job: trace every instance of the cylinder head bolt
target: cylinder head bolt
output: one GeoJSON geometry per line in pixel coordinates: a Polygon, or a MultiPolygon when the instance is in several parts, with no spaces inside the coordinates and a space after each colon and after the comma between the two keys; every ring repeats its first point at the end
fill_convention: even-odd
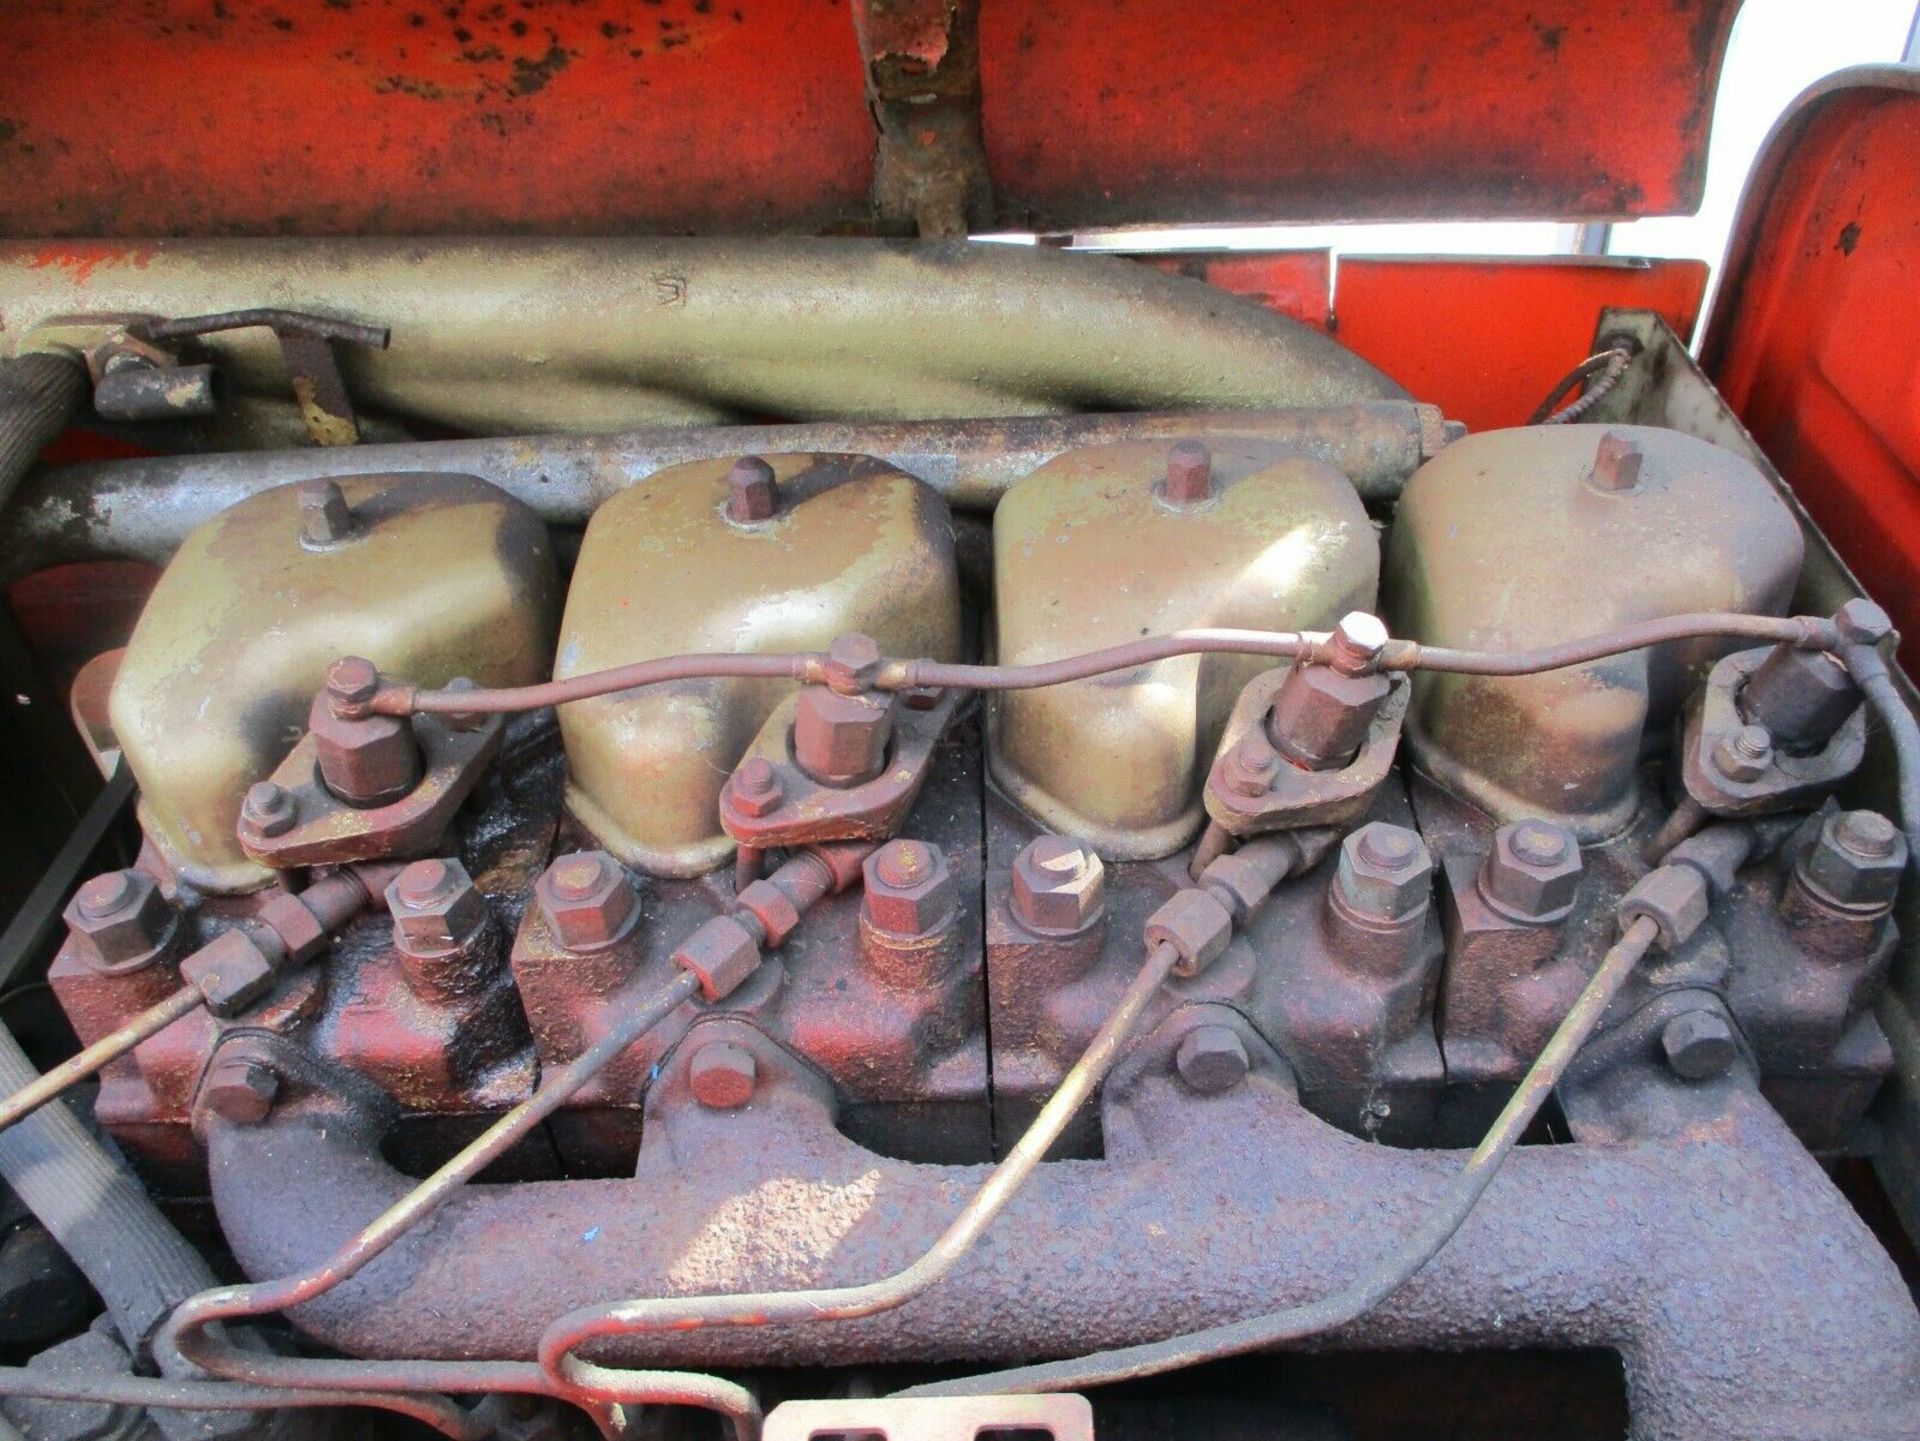
{"type": "Polygon", "coordinates": [[[1423,914],[1428,904],[1433,870],[1432,859],[1422,838],[1411,829],[1383,822],[1372,822],[1352,832],[1341,844],[1332,890],[1333,901],[1348,915],[1364,924],[1400,926],[1423,914]]]}
{"type": "Polygon", "coordinates": [[[874,851],[864,862],[863,916],[876,928],[902,937],[927,937],[951,925],[958,911],[957,891],[945,856],[939,847],[915,839],[894,840],[874,851]]]}
{"type": "Polygon", "coordinates": [[[1105,909],[1105,878],[1103,862],[1091,847],[1080,841],[1057,835],[1043,835],[1030,842],[1015,859],[1009,900],[1014,918],[1027,930],[1040,936],[1069,936],[1087,932],[1103,918],[1105,909]]]}
{"type": "Polygon", "coordinates": [[[386,887],[385,898],[393,924],[393,937],[410,981],[427,994],[460,994],[475,989],[484,980],[491,955],[485,943],[491,936],[491,912],[486,900],[459,860],[434,858],[412,862],[386,887]]]}
{"type": "Polygon", "coordinates": [[[1296,662],[1281,681],[1267,719],[1268,737],[1275,748],[1292,763],[1308,770],[1335,770],[1350,763],[1366,740],[1373,721],[1390,692],[1391,680],[1376,669],[1388,638],[1383,622],[1365,612],[1353,612],[1343,617],[1329,638],[1326,664],[1296,662]]]}
{"type": "Polygon", "coordinates": [[[1588,477],[1589,486],[1606,494],[1628,494],[1638,490],[1641,484],[1645,457],[1641,448],[1632,438],[1609,430],[1601,436],[1588,477]]]}
{"type": "Polygon", "coordinates": [[[1567,829],[1542,819],[1527,819],[1500,827],[1495,834],[1493,847],[1478,874],[1477,889],[1490,907],[1509,919],[1535,925],[1551,924],[1567,918],[1573,909],[1584,865],[1576,838],[1567,829]]]}
{"type": "Polygon", "coordinates": [[[162,895],[152,877],[137,869],[110,871],[83,883],[63,913],[76,954],[96,969],[120,972],[141,969],[160,958],[169,948],[179,929],[175,912],[162,895]]]}
{"type": "Polygon", "coordinates": [[[1878,915],[1892,908],[1908,858],[1906,842],[1897,825],[1875,811],[1838,811],[1825,818],[1815,839],[1798,858],[1794,876],[1805,892],[1824,907],[1850,916],[1878,915]]]}
{"type": "Polygon", "coordinates": [[[548,868],[535,885],[535,899],[550,930],[566,950],[583,953],[598,951],[617,943],[631,930],[639,915],[638,895],[624,868],[605,850],[588,850],[560,856],[548,868]]]}

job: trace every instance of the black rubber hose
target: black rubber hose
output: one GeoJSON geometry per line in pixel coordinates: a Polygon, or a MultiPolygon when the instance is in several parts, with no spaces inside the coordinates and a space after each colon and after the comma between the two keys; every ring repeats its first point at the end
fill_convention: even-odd
{"type": "Polygon", "coordinates": [[[19,483],[52,440],[56,438],[86,403],[91,388],[87,369],[77,358],[58,353],[33,353],[0,365],[0,512],[4,511],[19,483]]]}
{"type": "MultiPolygon", "coordinates": [[[[96,1139],[64,1103],[54,1102],[0,1135],[0,1176],[70,1256],[100,1296],[131,1355],[145,1356],[151,1334],[177,1303],[217,1283],[209,1266],[157,1209],[143,1187],[118,1158],[96,1139]]],[[[13,1092],[39,1075],[12,1035],[0,1025],[0,1089],[13,1092]]]]}

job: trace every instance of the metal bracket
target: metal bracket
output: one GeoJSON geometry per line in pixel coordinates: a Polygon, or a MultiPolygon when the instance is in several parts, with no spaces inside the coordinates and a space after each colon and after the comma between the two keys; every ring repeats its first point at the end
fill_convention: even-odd
{"type": "Polygon", "coordinates": [[[412,723],[423,761],[423,777],[409,793],[386,804],[360,808],[335,797],[320,779],[314,737],[307,732],[270,778],[291,797],[295,823],[273,833],[244,812],[236,828],[242,848],[260,864],[281,868],[430,854],[501,744],[505,718],[495,715],[484,718],[470,730],[457,729],[441,716],[417,716],[412,723]]]}
{"type": "Polygon", "coordinates": [[[128,334],[138,340],[155,341],[190,338],[261,326],[274,332],[291,375],[295,398],[312,439],[320,446],[352,445],[360,440],[356,417],[330,345],[337,341],[383,351],[389,344],[391,330],[276,308],[252,308],[190,317],[141,322],[128,328],[128,334]]]}
{"type": "Polygon", "coordinates": [[[780,777],[782,798],[777,808],[758,816],[740,802],[738,766],[720,793],[720,817],[723,828],[740,845],[761,850],[828,841],[889,839],[907,817],[930,771],[933,753],[960,703],[959,691],[942,691],[931,708],[921,710],[905,704],[897,708],[887,765],[873,780],[843,788],[817,783],[793,760],[791,734],[797,697],[790,697],[775,711],[740,763],[760,756],[770,762],[780,777]]]}
{"type": "Polygon", "coordinates": [[[767,1416],[762,1441],[807,1441],[823,1435],[872,1437],[876,1441],[974,1441],[981,1433],[1011,1431],[1044,1433],[1055,1441],[1094,1441],[1092,1408],[1086,1398],[1071,1394],[905,1398],[857,1398],[784,1402],[767,1416]]]}
{"type": "Polygon", "coordinates": [[[983,228],[992,221],[992,197],[982,134],[977,0],[854,0],[851,11],[861,55],[869,106],[879,132],[871,201],[880,229],[930,238],[965,238],[971,228],[983,228]]]}

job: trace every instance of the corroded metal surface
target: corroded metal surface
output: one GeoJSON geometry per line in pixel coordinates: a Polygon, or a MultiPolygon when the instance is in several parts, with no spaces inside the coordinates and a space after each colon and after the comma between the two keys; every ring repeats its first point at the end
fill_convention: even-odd
{"type": "Polygon", "coordinates": [[[243,795],[294,748],[327,665],[349,651],[365,654],[392,672],[445,682],[460,676],[514,683],[545,676],[559,592],[550,541],[536,517],[510,498],[468,476],[434,475],[349,480],[342,487],[357,523],[353,534],[335,546],[304,545],[297,487],[269,491],[233,507],[194,532],[155,589],[121,663],[110,701],[114,732],[141,787],[143,825],[182,877],[203,888],[244,889],[265,885],[271,873],[244,852],[235,832],[243,795]]]}
{"type": "MultiPolygon", "coordinates": [[[[1170,446],[1145,444],[1091,448],[1058,457],[1007,493],[995,517],[996,659],[1005,665],[1027,664],[1185,627],[1324,628],[1344,612],[1372,604],[1380,563],[1372,527],[1348,484],[1327,467],[1297,454],[1224,440],[1211,445],[1211,482],[1204,498],[1193,504],[1167,499],[1170,446]]],[[[1236,697],[1261,666],[1256,657],[1188,656],[1147,665],[1121,675],[1005,695],[995,706],[990,755],[996,783],[1052,828],[1087,840],[1109,857],[1158,858],[1188,843],[1201,820],[1200,783],[1236,697]]]]}
{"type": "MultiPolygon", "coordinates": [[[[1635,1437],[1656,1441],[1733,1434],[1896,1439],[1911,1434],[1920,1406],[1920,1318],[1890,1261],[1812,1161],[1740,1080],[1725,1080],[1684,1100],[1680,1133],[1643,1121],[1626,1142],[1520,1150],[1472,1225],[1413,1283],[1338,1341],[1377,1348],[1548,1345],[1617,1348],[1625,1365],[1635,1437]],[[1797,1285],[1780,1289],[1750,1263],[1761,1254],[1792,1270],[1797,1285]]],[[[1250,1085],[1196,1101],[1165,1073],[1165,1055],[1109,1100],[1105,1162],[1044,1169],[940,1289],[898,1313],[838,1325],[670,1334],[613,1348],[626,1360],[800,1364],[857,1360],[1026,1358],[1152,1337],[1330,1291],[1416,1221],[1457,1157],[1364,1145],[1300,1111],[1284,1074],[1265,1066],[1250,1085]],[[1296,1164],[1247,1172],[1247,1156],[1289,1156],[1296,1164]]],[[[298,1312],[302,1324],[345,1350],[371,1355],[528,1355],[553,1314],[618,1293],[660,1294],[854,1282],[889,1273],[923,1250],[979,1172],[899,1165],[847,1143],[805,1074],[768,1046],[755,1105],[723,1112],[689,1103],[682,1058],[668,1062],[633,1180],[475,1188],[451,1201],[428,1237],[406,1239],[348,1284],[298,1312]]],[[[217,1206],[240,1259],[253,1274],[280,1275],[307,1265],[407,1186],[376,1157],[377,1126],[318,1096],[250,1129],[209,1122],[217,1206]]]]}

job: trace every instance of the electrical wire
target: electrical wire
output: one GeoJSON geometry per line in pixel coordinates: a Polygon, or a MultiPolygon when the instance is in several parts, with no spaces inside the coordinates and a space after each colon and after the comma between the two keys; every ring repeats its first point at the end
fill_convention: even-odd
{"type": "Polygon", "coordinates": [[[1560,381],[1529,417],[1528,426],[1571,424],[1581,419],[1615,388],[1627,372],[1637,348],[1636,343],[1628,337],[1620,337],[1605,349],[1584,359],[1560,381]],[[1567,394],[1584,382],[1586,387],[1580,397],[1559,411],[1554,409],[1567,394]]]}

